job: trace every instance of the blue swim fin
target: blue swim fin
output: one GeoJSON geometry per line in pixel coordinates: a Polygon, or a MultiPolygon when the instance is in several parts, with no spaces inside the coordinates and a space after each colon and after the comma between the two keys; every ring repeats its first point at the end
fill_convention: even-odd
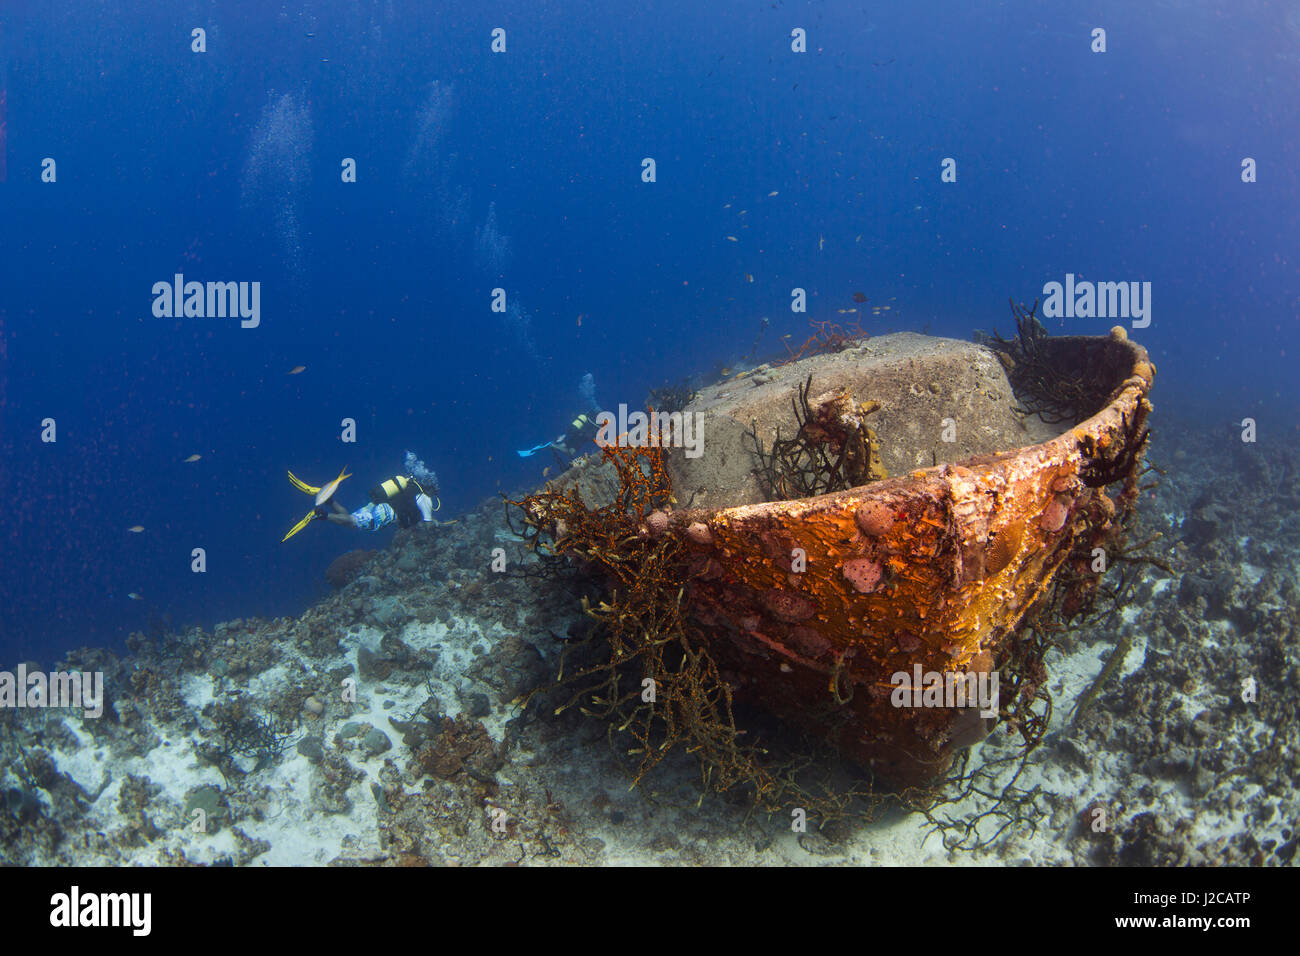
{"type": "Polygon", "coordinates": [[[554,442],[548,442],[526,450],[521,450],[517,451],[518,456],[522,458],[530,457],[539,452],[551,447],[554,442]]]}

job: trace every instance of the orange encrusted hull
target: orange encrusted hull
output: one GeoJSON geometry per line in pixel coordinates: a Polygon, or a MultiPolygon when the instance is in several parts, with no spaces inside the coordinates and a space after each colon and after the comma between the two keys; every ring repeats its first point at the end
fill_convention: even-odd
{"type": "Polygon", "coordinates": [[[834,738],[846,754],[898,786],[928,782],[945,773],[957,752],[982,738],[991,724],[975,707],[895,707],[893,675],[900,673],[969,674],[996,670],[1003,643],[1050,587],[1058,570],[1077,546],[1099,541],[1116,508],[1102,486],[1124,480],[1126,496],[1136,495],[1137,458],[1123,459],[1141,444],[1154,370],[1144,350],[1117,328],[1107,337],[1064,337],[1050,341],[1065,358],[1075,349],[1114,376],[1115,387],[1104,409],[1051,441],[924,470],[817,498],[673,513],[672,525],[691,551],[691,575],[684,604],[690,617],[710,634],[710,652],[737,691],[736,697],[834,738]]]}

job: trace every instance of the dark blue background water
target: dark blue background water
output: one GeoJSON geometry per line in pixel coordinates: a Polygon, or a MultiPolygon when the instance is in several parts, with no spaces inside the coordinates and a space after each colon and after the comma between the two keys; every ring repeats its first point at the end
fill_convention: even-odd
{"type": "MultiPolygon", "coordinates": [[[[1160,408],[1198,410],[1217,426],[1253,414],[1265,440],[1295,440],[1296,405],[1300,4],[1159,4],[1046,2],[862,4],[767,2],[519,3],[138,3],[6,3],[0,14],[6,133],[0,224],[0,663],[120,639],[158,613],[183,623],[298,612],[324,590],[323,569],[342,551],[387,540],[318,525],[280,544],[309,501],[285,481],[286,468],[321,484],[347,465],[355,474],[339,494],[352,507],[412,449],[441,475],[445,517],[538,480],[544,461],[513,454],[557,434],[580,406],[576,383],[591,370],[602,407],[643,403],[647,388],[738,361],[770,316],[760,352],[808,336],[808,319],[838,319],[856,290],[894,309],[863,323],[874,334],[905,328],[968,337],[974,327],[1011,329],[1007,297],[1030,301],[1063,276],[1153,282],[1153,325],[1133,335],[1153,352],[1160,408]],[[188,279],[262,282],[262,326],[243,330],[236,319],[154,319],[151,288],[179,271],[188,279]],[[501,285],[518,308],[512,318],[490,312],[490,289],[501,285]],[[809,314],[790,314],[791,287],[809,290],[809,314]],[[1109,52],[1089,52],[1092,27],[1107,28],[1109,52]],[[1244,156],[1259,161],[1259,183],[1240,183],[1244,156]],[[808,30],[809,53],[791,53],[791,28],[808,30]],[[190,29],[207,29],[207,53],[190,53],[190,29]],[[506,28],[508,53],[489,52],[492,28],[506,28]],[[940,183],[940,161],[957,159],[958,183],[940,183]],[[340,182],[342,158],[357,159],[359,182],[340,182]],[[357,444],[340,443],[341,419],[357,420],[357,444]],[[190,573],[193,547],[207,549],[207,573],[190,573]],[[39,181],[44,157],[57,160],[57,184],[39,181]],[[641,183],[640,161],[655,158],[658,182],[641,183]],[[57,444],[39,441],[45,417],[57,420],[57,444]]],[[[1051,331],[1106,332],[1113,320],[1053,321],[1051,331]]]]}

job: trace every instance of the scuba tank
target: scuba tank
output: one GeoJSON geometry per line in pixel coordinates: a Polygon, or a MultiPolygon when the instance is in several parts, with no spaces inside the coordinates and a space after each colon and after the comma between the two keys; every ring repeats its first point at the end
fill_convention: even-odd
{"type": "MultiPolygon", "coordinates": [[[[406,493],[407,489],[415,484],[412,479],[402,476],[395,476],[371,488],[368,493],[370,501],[375,504],[384,503],[392,504],[394,500],[406,493]]],[[[416,493],[412,490],[412,494],[416,493]]]]}
{"type": "Polygon", "coordinates": [[[368,493],[371,502],[375,504],[387,504],[392,507],[401,527],[406,528],[423,520],[423,516],[415,500],[417,495],[424,492],[418,482],[405,476],[394,476],[371,488],[368,493]]]}

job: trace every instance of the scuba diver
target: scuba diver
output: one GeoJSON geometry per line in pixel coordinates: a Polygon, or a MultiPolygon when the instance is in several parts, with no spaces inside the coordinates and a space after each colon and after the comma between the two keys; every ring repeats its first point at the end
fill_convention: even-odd
{"type": "MultiPolygon", "coordinates": [[[[592,443],[599,429],[593,417],[584,410],[574,418],[566,432],[551,441],[536,446],[530,449],[516,451],[520,458],[527,458],[550,447],[571,458],[576,457],[578,448],[583,448],[592,443]]],[[[586,373],[580,381],[578,390],[585,403],[588,410],[593,413],[597,412],[599,407],[596,401],[594,379],[592,373],[586,373]]]]}
{"type": "Polygon", "coordinates": [[[527,458],[550,447],[572,458],[577,456],[577,448],[592,443],[598,431],[598,426],[593,418],[583,412],[574,419],[565,433],[550,441],[530,449],[516,451],[521,458],[527,458]]]}
{"type": "Polygon", "coordinates": [[[324,506],[318,506],[313,513],[328,520],[332,524],[364,530],[380,530],[396,521],[400,527],[407,528],[415,524],[434,521],[434,512],[440,509],[440,501],[435,505],[434,500],[413,477],[393,476],[368,491],[370,502],[354,512],[350,512],[331,497],[328,502],[334,513],[320,513],[325,511],[324,506]]]}
{"type": "Polygon", "coordinates": [[[424,522],[434,522],[434,513],[442,506],[437,497],[436,477],[425,468],[426,481],[434,479],[430,484],[431,496],[414,476],[395,475],[369,490],[369,503],[351,513],[334,499],[339,484],[351,475],[344,470],[336,479],[320,488],[308,485],[288,471],[289,480],[299,490],[315,496],[314,508],[288,532],[282,540],[286,541],[316,519],[324,519],[333,524],[356,529],[376,531],[396,522],[403,528],[424,522]]]}

